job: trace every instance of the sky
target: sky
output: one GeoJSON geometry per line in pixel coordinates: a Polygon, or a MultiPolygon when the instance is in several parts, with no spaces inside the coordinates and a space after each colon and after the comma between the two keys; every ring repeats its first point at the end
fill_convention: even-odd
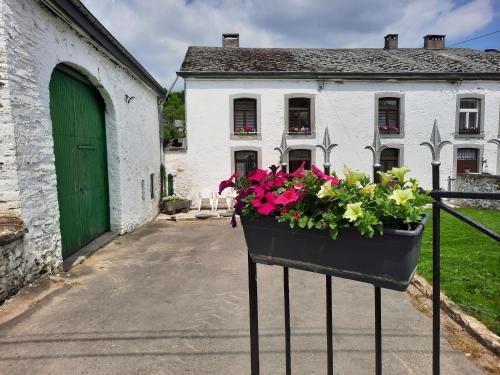
{"type": "MultiPolygon", "coordinates": [[[[81,0],[84,4],[131,54],[166,88],[170,88],[179,69],[188,46],[220,46],[222,32],[240,33],[240,47],[319,47],[328,48],[383,47],[383,37],[390,32],[399,34],[399,47],[422,47],[424,34],[446,34],[446,46],[500,30],[500,0],[333,0],[81,0]]],[[[483,50],[487,48],[500,48],[500,32],[455,46],[483,50]]],[[[183,89],[180,80],[174,89],[183,89]]]]}

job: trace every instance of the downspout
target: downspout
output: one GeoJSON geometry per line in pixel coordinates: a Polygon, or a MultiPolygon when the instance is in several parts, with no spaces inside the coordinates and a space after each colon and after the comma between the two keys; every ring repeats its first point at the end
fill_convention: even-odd
{"type": "MultiPolygon", "coordinates": [[[[173,89],[179,77],[178,75],[177,75],[173,83],[170,87],[170,88],[166,93],[164,97],[159,97],[158,104],[159,127],[160,149],[160,164],[164,166],[164,161],[165,161],[163,144],[164,138],[164,129],[163,110],[163,106],[165,102],[168,98],[173,89]]],[[[160,197],[161,195],[161,190],[159,195],[160,197]]],[[[161,187],[161,182],[160,185],[161,187]]]]}

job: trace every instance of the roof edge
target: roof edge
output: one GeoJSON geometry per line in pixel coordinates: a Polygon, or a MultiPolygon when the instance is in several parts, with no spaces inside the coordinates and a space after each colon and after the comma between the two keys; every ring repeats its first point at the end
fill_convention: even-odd
{"type": "Polygon", "coordinates": [[[388,80],[392,79],[397,80],[449,80],[453,81],[458,80],[483,80],[500,81],[500,73],[430,73],[425,73],[419,72],[413,73],[409,72],[397,73],[368,73],[364,72],[354,73],[350,72],[346,73],[340,72],[271,72],[267,71],[259,72],[204,72],[178,71],[177,75],[183,78],[246,78],[267,79],[271,78],[290,79],[298,78],[307,79],[327,79],[370,80],[388,80]]]}
{"type": "Polygon", "coordinates": [[[58,16],[63,16],[75,24],[88,34],[88,36],[103,48],[113,57],[123,65],[160,96],[165,96],[167,91],[159,82],[155,80],[149,72],[129,53],[97,19],[79,0],[40,0],[42,4],[46,6],[58,16]]]}

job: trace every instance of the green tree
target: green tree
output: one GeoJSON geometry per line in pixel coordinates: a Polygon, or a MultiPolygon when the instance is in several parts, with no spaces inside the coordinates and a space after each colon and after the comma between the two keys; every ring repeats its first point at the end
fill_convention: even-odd
{"type": "Polygon", "coordinates": [[[185,121],[185,115],[184,91],[179,92],[174,92],[170,93],[168,98],[163,107],[163,116],[165,125],[164,128],[164,138],[167,140],[178,138],[182,138],[184,135],[184,129],[176,129],[174,126],[174,121],[177,120],[185,121]]]}

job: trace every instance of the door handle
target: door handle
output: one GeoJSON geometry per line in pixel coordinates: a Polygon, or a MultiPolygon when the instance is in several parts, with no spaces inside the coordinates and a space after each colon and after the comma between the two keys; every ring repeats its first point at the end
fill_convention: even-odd
{"type": "Polygon", "coordinates": [[[83,145],[78,145],[77,147],[78,149],[87,150],[95,150],[95,146],[90,145],[86,145],[82,144],[83,145]]]}

